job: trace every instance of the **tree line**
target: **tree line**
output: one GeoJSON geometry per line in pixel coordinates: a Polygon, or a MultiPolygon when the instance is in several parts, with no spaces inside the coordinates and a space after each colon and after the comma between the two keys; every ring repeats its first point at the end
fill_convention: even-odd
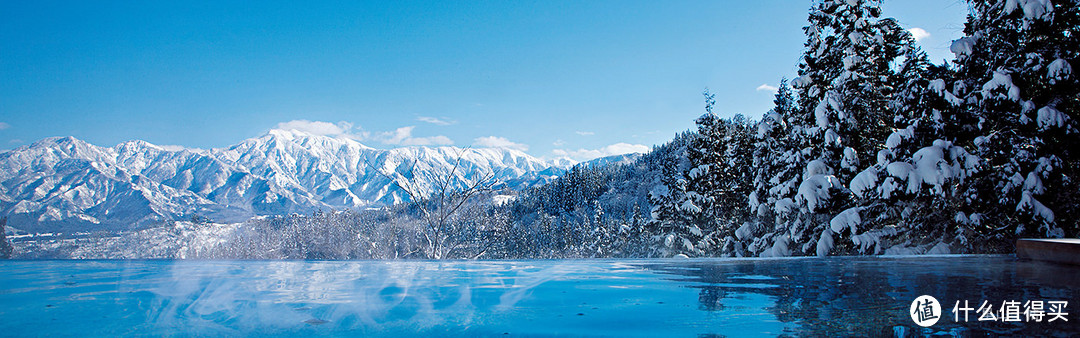
{"type": "Polygon", "coordinates": [[[770,256],[897,253],[1006,252],[1017,237],[1076,237],[1080,232],[1076,219],[1080,215],[1077,116],[1080,86],[1072,69],[1080,52],[1080,6],[1074,1],[971,1],[965,36],[951,44],[957,59],[953,63],[931,64],[912,36],[893,19],[882,17],[878,1],[819,1],[811,11],[797,79],[782,83],[775,97],[775,106],[757,122],[743,118],[721,119],[712,113],[713,97],[706,93],[706,114],[698,119],[684,167],[665,169],[676,174],[664,180],[668,193],[654,195],[654,227],[663,233],[671,253],[693,256],[770,256]]]}

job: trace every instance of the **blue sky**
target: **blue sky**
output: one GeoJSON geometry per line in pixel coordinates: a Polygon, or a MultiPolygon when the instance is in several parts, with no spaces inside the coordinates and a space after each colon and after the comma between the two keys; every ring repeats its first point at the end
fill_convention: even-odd
{"type": "MultiPolygon", "coordinates": [[[[370,146],[383,148],[414,144],[516,147],[546,158],[564,154],[579,159],[642,148],[670,140],[674,133],[694,127],[692,121],[703,112],[701,93],[706,86],[717,94],[717,111],[726,117],[740,112],[756,119],[771,106],[772,92],[764,88],[796,73],[809,1],[618,1],[334,2],[216,1],[208,3],[140,1],[93,4],[86,2],[0,1],[0,149],[10,149],[49,136],[73,136],[103,146],[139,138],[156,144],[208,148],[227,146],[280,125],[332,135],[347,134],[370,146]]],[[[919,41],[936,62],[949,57],[948,42],[960,36],[967,5],[956,1],[895,0],[884,3],[884,15],[898,18],[906,29],[919,28],[928,34],[919,41]]]]}

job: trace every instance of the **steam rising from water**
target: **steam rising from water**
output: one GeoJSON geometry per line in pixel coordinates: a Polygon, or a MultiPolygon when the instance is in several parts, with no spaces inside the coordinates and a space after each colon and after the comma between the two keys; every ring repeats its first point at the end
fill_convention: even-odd
{"type": "Polygon", "coordinates": [[[923,294],[939,295],[945,304],[957,300],[1061,300],[1080,304],[1080,290],[1075,289],[1076,268],[1035,262],[1019,262],[1009,256],[951,256],[945,257],[887,258],[870,257],[817,259],[497,261],[0,261],[0,319],[0,335],[29,336],[105,336],[128,335],[177,336],[278,336],[315,335],[382,336],[421,335],[452,336],[551,335],[657,336],[732,335],[880,336],[900,333],[975,335],[992,332],[1021,335],[1056,336],[1080,333],[1080,321],[1035,325],[981,327],[944,321],[928,331],[914,325],[907,312],[912,299],[923,294]]]}
{"type": "MultiPolygon", "coordinates": [[[[271,328],[290,328],[308,320],[323,320],[343,328],[378,331],[433,328],[439,326],[469,326],[475,319],[478,312],[503,312],[511,310],[536,287],[567,275],[583,274],[603,268],[579,264],[546,264],[541,266],[516,262],[314,262],[282,261],[242,262],[177,262],[158,276],[151,276],[128,291],[153,293],[148,318],[159,326],[178,328],[203,328],[209,332],[248,332],[271,328]]],[[[622,265],[609,268],[634,269],[622,265]]]]}

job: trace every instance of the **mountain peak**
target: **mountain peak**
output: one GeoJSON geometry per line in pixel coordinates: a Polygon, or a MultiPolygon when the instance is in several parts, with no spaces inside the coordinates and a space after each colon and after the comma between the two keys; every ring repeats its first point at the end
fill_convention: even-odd
{"type": "Polygon", "coordinates": [[[344,134],[334,135],[319,134],[296,129],[282,129],[276,128],[268,131],[261,137],[257,139],[262,139],[271,140],[275,139],[283,141],[298,141],[302,143],[311,140],[316,140],[325,141],[330,140],[359,145],[363,148],[371,149],[371,148],[344,134]]]}
{"type": "MultiPolygon", "coordinates": [[[[24,147],[28,149],[44,149],[48,148],[57,149],[61,149],[67,153],[73,153],[87,150],[88,149],[96,147],[84,141],[71,136],[63,136],[61,137],[50,137],[42,139],[24,147]]],[[[15,151],[23,148],[21,147],[11,151],[15,151]]]]}
{"type": "Polygon", "coordinates": [[[33,143],[34,145],[39,144],[45,145],[52,144],[69,144],[86,143],[72,136],[55,136],[51,137],[44,138],[38,141],[33,143]]]}
{"type": "Polygon", "coordinates": [[[164,150],[164,148],[143,140],[130,140],[119,144],[114,148],[121,149],[126,149],[135,150],[145,148],[149,148],[159,150],[164,150]]]}
{"type": "Polygon", "coordinates": [[[318,135],[302,131],[295,129],[271,129],[264,134],[265,137],[278,137],[290,140],[296,138],[300,138],[320,136],[318,135]]]}

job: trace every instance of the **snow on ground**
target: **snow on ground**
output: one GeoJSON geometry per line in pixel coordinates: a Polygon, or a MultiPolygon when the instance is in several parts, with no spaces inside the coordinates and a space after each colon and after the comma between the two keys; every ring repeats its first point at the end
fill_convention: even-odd
{"type": "Polygon", "coordinates": [[[14,258],[46,259],[55,258],[90,259],[179,259],[201,257],[211,249],[222,243],[239,227],[241,223],[223,224],[212,223],[200,224],[188,222],[177,222],[170,225],[145,229],[132,232],[110,233],[82,233],[66,235],[58,234],[39,235],[32,237],[22,237],[13,243],[15,247],[14,258]]]}

